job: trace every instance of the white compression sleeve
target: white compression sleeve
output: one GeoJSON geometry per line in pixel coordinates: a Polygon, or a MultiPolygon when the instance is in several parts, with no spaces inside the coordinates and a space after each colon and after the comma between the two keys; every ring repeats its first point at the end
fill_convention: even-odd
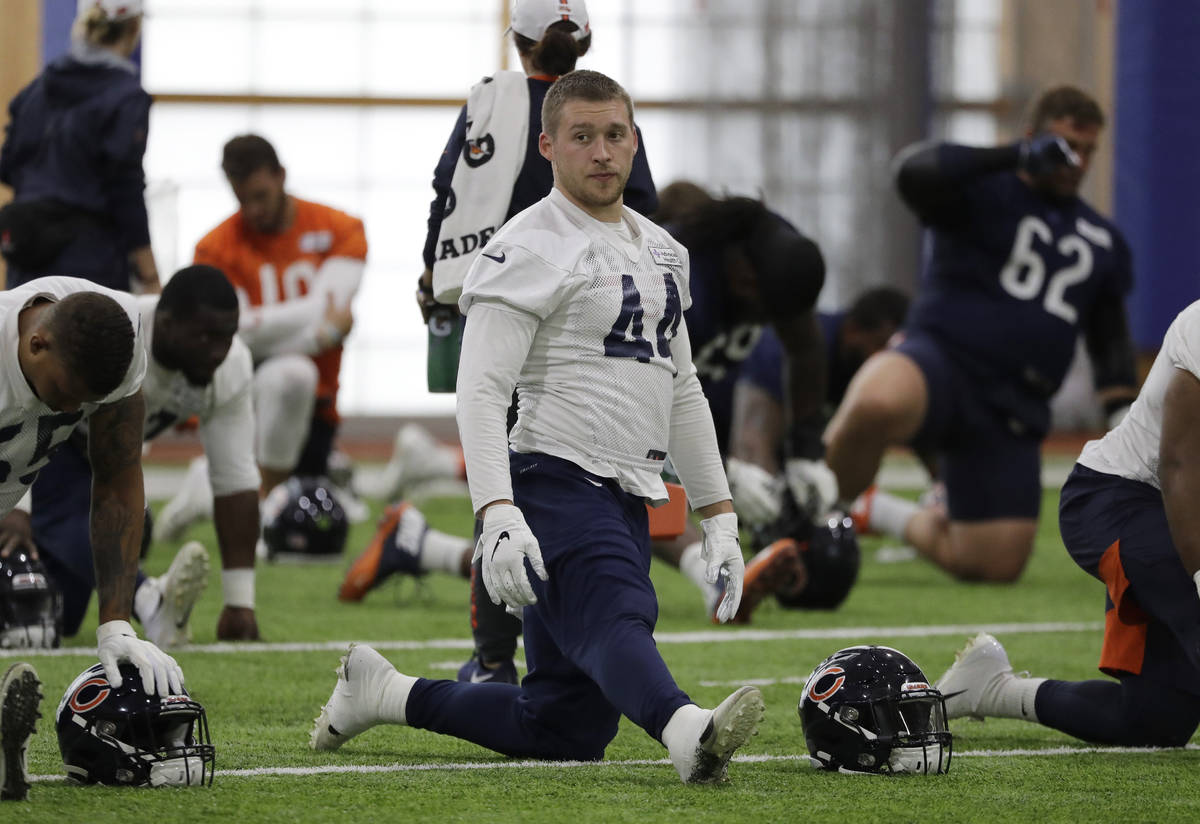
{"type": "Polygon", "coordinates": [[[690,340],[685,321],[681,320],[677,336],[671,342],[672,359],[677,370],[674,386],[674,398],[672,407],[668,454],[683,483],[693,510],[731,497],[720,454],[711,412],[698,380],[692,358],[690,340]]]}
{"type": "Polygon", "coordinates": [[[539,322],[536,316],[492,302],[475,301],[469,310],[462,343],[457,382],[457,420],[466,466],[468,483],[474,511],[495,500],[512,500],[512,494],[506,426],[506,415],[516,383],[529,351],[539,322]]]}
{"type": "Polygon", "coordinates": [[[350,258],[336,257],[326,261],[318,270],[311,290],[303,297],[289,299],[279,303],[255,307],[242,307],[239,323],[239,334],[249,347],[256,361],[281,353],[316,354],[321,348],[318,335],[331,295],[337,305],[344,306],[355,296],[361,283],[365,265],[363,261],[350,258]]]}

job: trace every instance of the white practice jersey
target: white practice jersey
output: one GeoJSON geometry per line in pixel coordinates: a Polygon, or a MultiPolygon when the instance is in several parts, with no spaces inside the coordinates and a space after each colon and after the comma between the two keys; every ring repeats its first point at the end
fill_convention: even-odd
{"type": "Polygon", "coordinates": [[[474,303],[499,304],[537,316],[539,325],[517,383],[518,419],[510,434],[510,447],[519,452],[539,452],[564,458],[599,476],[616,478],[625,490],[655,502],[667,498],[660,476],[667,453],[676,369],[669,349],[690,303],[686,250],[665,231],[627,207],[623,211],[630,238],[588,215],[554,188],[549,196],[513,218],[496,234],[468,272],[459,305],[466,314],[474,303]]]}
{"type": "Polygon", "coordinates": [[[170,427],[196,416],[199,420],[214,496],[220,496],[258,488],[260,480],[254,457],[254,418],[251,389],[253,374],[251,355],[245,343],[235,336],[230,350],[207,386],[193,386],[181,372],[167,369],[153,359],[151,346],[158,295],[146,295],[136,298],[143,324],[148,365],[142,387],[146,411],[144,438],[150,440],[170,427]]]}
{"type": "Polygon", "coordinates": [[[8,513],[20,499],[56,447],[65,441],[79,423],[88,419],[100,406],[118,401],[136,393],[141,386],[146,370],[146,333],[133,295],[108,289],[82,279],[66,277],[47,277],[34,280],[14,289],[0,292],[0,335],[3,341],[3,363],[0,378],[0,515],[8,513]],[[20,368],[18,357],[19,345],[18,318],[20,311],[38,299],[45,298],[56,301],[76,292],[95,291],[113,298],[126,310],[135,331],[135,343],[133,357],[121,385],[98,403],[86,403],[76,412],[56,412],[41,402],[34,393],[20,368]]]}
{"type": "Polygon", "coordinates": [[[1176,369],[1183,369],[1200,379],[1200,300],[1190,305],[1177,316],[1167,331],[1160,350],[1140,392],[1123,421],[1101,439],[1087,442],[1078,462],[1096,471],[1146,483],[1160,490],[1159,473],[1159,450],[1161,438],[1163,409],[1166,391],[1176,369]]]}

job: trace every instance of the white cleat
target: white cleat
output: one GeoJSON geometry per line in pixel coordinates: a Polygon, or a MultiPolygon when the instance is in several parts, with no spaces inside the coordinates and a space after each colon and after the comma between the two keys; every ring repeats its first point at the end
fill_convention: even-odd
{"type": "Polygon", "coordinates": [[[964,648],[957,653],[955,661],[936,683],[945,700],[947,718],[972,717],[981,720],[988,715],[994,715],[1001,690],[1012,680],[1016,678],[1005,650],[998,640],[988,633],[982,632],[968,641],[964,648]]]}
{"type": "Polygon", "coordinates": [[[753,686],[743,686],[726,698],[712,713],[709,721],[700,735],[695,748],[672,760],[683,782],[687,784],[708,784],[724,782],[727,778],[727,765],[734,752],[748,742],[757,732],[757,728],[764,715],[764,704],[760,690],[753,686]]]}
{"type": "Polygon", "coordinates": [[[199,541],[190,541],[179,550],[166,573],[158,578],[148,578],[142,585],[153,587],[159,595],[158,604],[152,607],[147,615],[140,615],[145,635],[154,644],[165,649],[188,643],[190,639],[188,621],[192,610],[208,583],[209,561],[207,551],[199,541]]]}
{"type": "Polygon", "coordinates": [[[208,475],[207,457],[201,456],[196,458],[190,463],[179,490],[168,502],[154,520],[154,540],[159,541],[169,541],[178,539],[191,524],[200,520],[211,519],[213,512],[213,496],[208,475]]]}
{"type": "Polygon", "coordinates": [[[338,680],[330,697],[315,720],[310,737],[310,748],[320,751],[332,751],[362,732],[384,721],[378,708],[388,680],[396,671],[391,663],[371,647],[363,644],[352,643],[342,658],[337,669],[338,680]]]}

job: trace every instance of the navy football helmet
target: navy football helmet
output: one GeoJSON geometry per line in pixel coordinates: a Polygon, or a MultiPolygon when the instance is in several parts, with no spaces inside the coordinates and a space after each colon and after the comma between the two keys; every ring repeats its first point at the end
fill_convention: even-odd
{"type": "Polygon", "coordinates": [[[300,562],[315,561],[337,561],[341,559],[349,528],[347,516],[328,483],[321,478],[293,476],[270,491],[262,505],[263,537],[268,560],[300,562]]]}
{"type": "Polygon", "coordinates": [[[167,786],[212,785],[215,756],[204,708],[187,693],[162,696],[145,694],[137,667],[125,662],[120,667],[123,683],[115,689],[106,678],[102,664],[96,664],[83,671],[69,686],[60,703],[56,715],[57,736],[68,779],[74,783],[140,786],[167,786]]]}
{"type": "Polygon", "coordinates": [[[831,513],[822,523],[814,524],[798,510],[788,494],[785,498],[784,515],[776,523],[760,530],[754,536],[754,546],[759,547],[780,541],[794,541],[798,549],[798,568],[774,593],[781,607],[792,609],[836,609],[847,597],[856,582],[860,564],[860,552],[851,517],[840,513],[831,513]]]}
{"type": "Polygon", "coordinates": [[[815,767],[853,773],[909,773],[932,774],[949,772],[952,750],[952,735],[947,727],[944,698],[912,660],[893,648],[882,646],[854,646],[837,651],[819,664],[808,677],[798,709],[811,761],[815,767]]]}
{"type": "Polygon", "coordinates": [[[0,558],[0,648],[50,648],[59,646],[62,631],[63,609],[61,594],[47,574],[43,563],[18,549],[6,558],[0,558]]]}

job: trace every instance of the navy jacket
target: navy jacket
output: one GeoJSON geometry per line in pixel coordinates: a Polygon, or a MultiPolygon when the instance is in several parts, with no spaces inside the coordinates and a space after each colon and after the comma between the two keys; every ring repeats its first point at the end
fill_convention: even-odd
{"type": "Polygon", "coordinates": [[[82,63],[67,55],[54,61],[9,104],[10,121],[0,157],[0,180],[14,188],[16,201],[52,199],[105,218],[115,227],[114,240],[122,252],[150,244],[144,193],[145,181],[142,161],[146,146],[151,99],[133,73],[113,66],[82,63]]]}

